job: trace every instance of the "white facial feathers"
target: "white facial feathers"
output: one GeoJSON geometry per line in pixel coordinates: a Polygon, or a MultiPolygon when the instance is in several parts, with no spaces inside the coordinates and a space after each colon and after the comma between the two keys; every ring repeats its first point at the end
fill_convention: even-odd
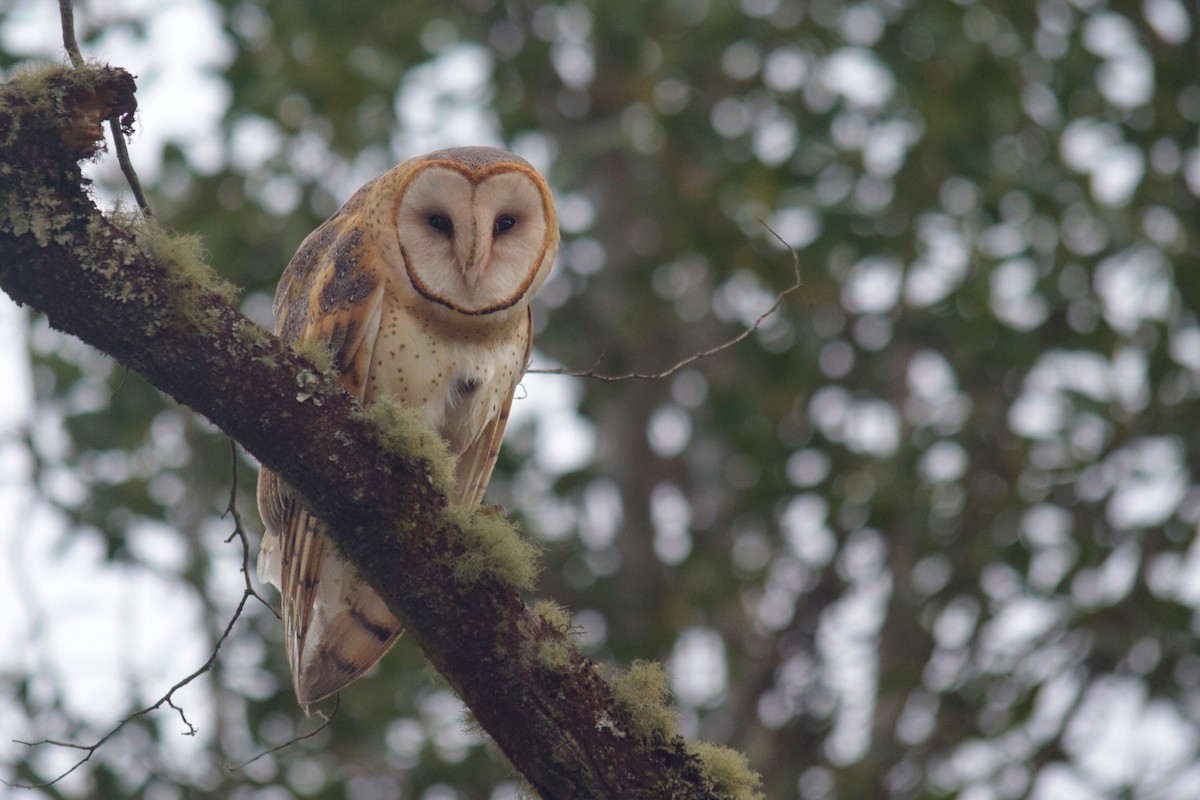
{"type": "Polygon", "coordinates": [[[548,272],[555,248],[556,233],[547,227],[553,211],[546,207],[546,197],[529,175],[518,169],[496,170],[476,181],[457,170],[434,162],[418,170],[404,189],[396,210],[396,225],[405,271],[416,290],[435,303],[466,314],[481,315],[507,309],[535,292],[548,272]]]}

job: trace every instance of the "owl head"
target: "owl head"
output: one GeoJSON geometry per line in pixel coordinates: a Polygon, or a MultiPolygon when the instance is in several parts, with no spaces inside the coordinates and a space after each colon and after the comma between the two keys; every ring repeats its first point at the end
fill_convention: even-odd
{"type": "Polygon", "coordinates": [[[509,317],[525,307],[547,277],[556,254],[559,238],[557,216],[551,192],[543,177],[525,160],[502,149],[490,147],[466,147],[441,150],[403,162],[378,180],[373,193],[391,201],[373,205],[387,213],[376,233],[393,266],[417,293],[463,322],[469,317],[484,321],[509,317]]]}

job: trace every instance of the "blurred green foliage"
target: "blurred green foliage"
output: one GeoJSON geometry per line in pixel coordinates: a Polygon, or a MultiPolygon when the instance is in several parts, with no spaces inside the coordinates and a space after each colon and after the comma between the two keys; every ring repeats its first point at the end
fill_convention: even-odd
{"type": "MultiPolygon", "coordinates": [[[[538,301],[538,364],[651,373],[744,330],[790,280],[791,262],[763,223],[798,247],[805,285],[745,343],[661,380],[610,382],[541,377],[530,388],[565,382],[582,418],[543,416],[511,429],[488,500],[507,506],[548,549],[538,591],[573,610],[587,652],[600,661],[665,660],[688,733],[746,751],[772,798],[1192,797],[1200,779],[1196,641],[1199,565],[1196,403],[1200,390],[1197,11],[1177,0],[918,3],[826,0],[380,3],[248,0],[215,4],[226,57],[211,75],[225,90],[215,161],[181,141],[166,144],[151,203],[173,229],[202,234],[218,272],[246,289],[242,307],[263,322],[274,282],[299,242],[362,182],[411,154],[472,136],[508,145],[548,169],[565,227],[560,265],[538,301]],[[552,454],[582,429],[595,441],[567,470],[552,454]]],[[[212,678],[184,706],[210,710],[188,758],[157,752],[179,731],[163,711],[110,743],[69,782],[25,796],[500,799],[517,791],[500,760],[461,726],[455,701],[423,669],[423,656],[403,640],[377,674],[346,691],[333,725],[316,737],[233,772],[225,769],[310,728],[293,703],[275,617],[258,607],[239,622],[212,678]]],[[[215,523],[229,496],[228,454],[222,437],[129,374],[32,320],[29,341],[38,403],[28,438],[33,483],[80,537],[99,537],[109,559],[140,563],[126,543],[131,527],[166,522],[187,554],[171,578],[191,588],[215,639],[241,592],[230,522],[215,523]]],[[[29,674],[5,674],[30,729],[84,741],[104,725],[74,726],[56,694],[21,693],[29,674]]],[[[149,35],[145,17],[81,7],[83,47],[149,35]]],[[[4,774],[27,782],[53,778],[60,763],[18,750],[4,774]]],[[[253,469],[239,470],[240,507],[252,519],[253,469]]],[[[167,688],[128,678],[150,702],[167,688]]],[[[143,98],[143,125],[162,112],[143,98]]]]}

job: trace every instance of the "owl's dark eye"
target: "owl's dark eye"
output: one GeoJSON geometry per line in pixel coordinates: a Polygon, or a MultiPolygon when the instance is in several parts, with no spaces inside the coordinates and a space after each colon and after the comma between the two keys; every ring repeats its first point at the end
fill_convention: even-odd
{"type": "Polygon", "coordinates": [[[499,236],[513,229],[517,222],[516,218],[510,215],[501,215],[496,218],[494,225],[494,235],[499,236]]]}
{"type": "Polygon", "coordinates": [[[450,234],[453,230],[453,225],[451,220],[443,214],[430,214],[427,221],[430,227],[436,231],[443,234],[450,234]]]}

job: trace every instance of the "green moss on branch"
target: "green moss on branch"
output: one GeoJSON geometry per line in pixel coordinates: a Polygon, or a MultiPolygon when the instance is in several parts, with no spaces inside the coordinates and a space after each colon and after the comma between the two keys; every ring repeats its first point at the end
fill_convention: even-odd
{"type": "Polygon", "coordinates": [[[463,535],[463,554],[455,557],[454,572],[456,579],[468,586],[488,574],[520,589],[532,589],[540,569],[539,559],[540,551],[537,545],[521,536],[514,523],[502,515],[486,509],[478,510],[455,507],[447,510],[447,517],[463,535]]]}
{"type": "Polygon", "coordinates": [[[648,745],[657,742],[666,742],[678,735],[678,712],[669,705],[670,692],[667,677],[663,666],[656,662],[638,660],[633,662],[627,670],[613,674],[608,681],[616,706],[622,713],[622,722],[626,730],[639,741],[648,745]]]}
{"type": "Polygon", "coordinates": [[[443,439],[429,427],[419,410],[388,396],[381,396],[365,408],[355,412],[355,418],[367,423],[375,432],[380,442],[388,451],[425,462],[429,469],[429,477],[434,487],[444,498],[449,496],[455,484],[455,460],[443,439]]]}
{"type": "Polygon", "coordinates": [[[734,800],[764,800],[765,796],[761,791],[761,776],[751,768],[745,755],[730,748],[706,742],[695,742],[689,746],[689,750],[700,760],[702,772],[711,784],[713,789],[734,800]]]}

